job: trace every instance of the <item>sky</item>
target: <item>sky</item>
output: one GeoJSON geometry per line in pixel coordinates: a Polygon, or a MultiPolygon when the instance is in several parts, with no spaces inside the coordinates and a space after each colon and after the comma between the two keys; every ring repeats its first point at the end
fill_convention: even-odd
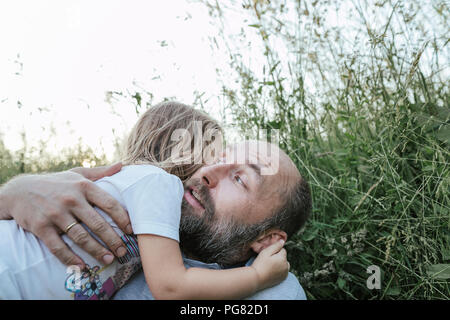
{"type": "MultiPolygon", "coordinates": [[[[83,145],[90,146],[98,155],[106,154],[111,161],[115,150],[114,139],[126,135],[137,120],[134,106],[129,101],[119,100],[112,105],[105,100],[107,91],[125,92],[145,89],[154,95],[152,102],[157,103],[168,97],[193,106],[195,99],[195,92],[202,93],[206,111],[222,123],[226,124],[222,118],[221,87],[216,69],[221,71],[221,77],[230,78],[227,86],[234,85],[230,75],[229,57],[224,49],[211,48],[211,37],[218,35],[218,27],[210,17],[206,6],[195,1],[181,0],[152,1],[144,0],[97,0],[93,1],[53,0],[1,0],[0,5],[0,136],[7,148],[14,152],[24,147],[21,134],[25,133],[28,148],[43,142],[47,152],[55,154],[63,148],[78,145],[80,137],[83,145]]],[[[352,1],[344,1],[339,7],[339,16],[331,9],[325,19],[327,26],[345,27],[349,42],[355,37],[352,27],[354,18],[346,19],[352,1]]],[[[247,27],[253,22],[247,21],[238,10],[227,16],[227,32],[238,35],[241,28],[246,28],[247,38],[239,40],[252,42],[251,31],[257,29],[247,27]]],[[[239,49],[244,61],[252,62],[254,71],[265,64],[256,56],[264,51],[251,45],[239,49]]],[[[314,82],[309,83],[306,75],[305,84],[309,93],[314,93],[314,82]]],[[[371,27],[382,27],[383,23],[371,18],[371,27]]],[[[379,18],[387,19],[383,10],[377,12],[379,18]]],[[[281,44],[277,49],[281,57],[284,53],[281,44]]],[[[230,142],[230,131],[226,132],[230,142]]]]}
{"type": "MultiPolygon", "coordinates": [[[[57,152],[62,148],[78,143],[79,138],[95,150],[111,155],[114,151],[112,129],[119,135],[129,131],[137,118],[133,105],[117,105],[116,115],[111,112],[111,105],[105,101],[105,92],[132,90],[137,87],[144,88],[154,94],[154,104],[166,97],[175,97],[178,101],[190,104],[195,100],[194,91],[205,92],[205,98],[217,96],[219,92],[215,70],[222,59],[218,53],[211,51],[209,38],[214,32],[206,9],[203,5],[182,0],[158,1],[117,1],[112,0],[80,1],[30,1],[0,1],[0,133],[7,148],[14,151],[23,147],[21,132],[25,132],[27,142],[30,146],[41,140],[48,141],[47,152],[57,152]],[[49,140],[53,129],[58,134],[49,140]]],[[[212,107],[208,112],[217,118],[218,112],[212,107]]]]}

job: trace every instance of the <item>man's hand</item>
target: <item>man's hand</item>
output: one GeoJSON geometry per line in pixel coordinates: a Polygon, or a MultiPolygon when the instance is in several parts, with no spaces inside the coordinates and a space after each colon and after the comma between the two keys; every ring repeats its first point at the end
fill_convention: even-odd
{"type": "MultiPolygon", "coordinates": [[[[92,168],[77,168],[59,173],[40,175],[23,175],[13,179],[0,188],[0,219],[15,219],[20,226],[36,235],[63,264],[70,265],[78,265],[83,268],[85,262],[72,252],[62,239],[60,235],[66,227],[75,222],[81,221],[109,247],[116,256],[123,256],[126,252],[123,242],[113,229],[92,206],[97,206],[110,215],[114,222],[126,233],[132,233],[129,217],[125,209],[110,195],[92,182],[105,176],[109,176],[120,171],[122,166],[120,162],[111,166],[92,168]]],[[[114,258],[113,254],[104,247],[90,235],[82,225],[77,223],[67,233],[68,237],[88,253],[97,259],[107,264],[111,263],[114,258]]]]}

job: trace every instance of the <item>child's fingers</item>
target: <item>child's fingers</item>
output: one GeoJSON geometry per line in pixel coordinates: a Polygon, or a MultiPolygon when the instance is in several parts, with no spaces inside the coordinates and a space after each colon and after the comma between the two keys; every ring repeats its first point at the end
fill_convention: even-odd
{"type": "Polygon", "coordinates": [[[287,251],[283,248],[282,248],[277,252],[272,254],[272,256],[276,257],[280,259],[287,260],[287,251]]]}
{"type": "Polygon", "coordinates": [[[285,242],[282,240],[280,240],[272,244],[263,250],[264,251],[260,252],[270,256],[275,254],[279,252],[283,247],[285,242]]]}

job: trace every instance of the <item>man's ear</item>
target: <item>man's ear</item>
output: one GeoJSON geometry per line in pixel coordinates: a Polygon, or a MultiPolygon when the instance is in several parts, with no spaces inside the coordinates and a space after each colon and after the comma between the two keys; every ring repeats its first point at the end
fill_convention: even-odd
{"type": "Polygon", "coordinates": [[[250,247],[255,253],[259,253],[264,249],[269,246],[280,240],[284,240],[285,243],[287,239],[287,235],[286,232],[276,228],[272,229],[270,229],[265,232],[260,236],[252,243],[250,247]]]}

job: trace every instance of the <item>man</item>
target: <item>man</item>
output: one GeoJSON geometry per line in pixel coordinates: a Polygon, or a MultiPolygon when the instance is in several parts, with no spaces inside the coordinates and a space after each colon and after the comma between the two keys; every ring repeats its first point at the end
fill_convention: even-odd
{"type": "MultiPolygon", "coordinates": [[[[253,255],[280,239],[285,240],[304,224],[310,212],[311,202],[308,186],[289,157],[275,146],[259,141],[239,143],[228,150],[220,162],[202,167],[186,182],[180,227],[180,244],[186,256],[185,261],[186,266],[213,268],[238,266],[251,263],[253,255]]],[[[74,225],[67,234],[75,243],[98,259],[110,264],[113,251],[118,257],[124,254],[123,245],[107,223],[101,218],[89,204],[93,204],[108,212],[121,229],[129,233],[129,219],[125,212],[110,196],[105,194],[86,179],[94,180],[119,171],[120,165],[91,170],[77,169],[71,172],[42,176],[26,176],[13,179],[0,190],[0,219],[14,219],[25,229],[30,231],[43,240],[49,249],[63,262],[69,265],[77,264],[83,266],[83,261],[72,253],[60,238],[59,233],[73,223],[75,217],[85,223],[112,251],[108,250],[95,241],[80,224],[74,225]]],[[[250,299],[305,299],[304,293],[296,278],[291,273],[281,284],[258,293],[250,299]]],[[[116,294],[116,299],[129,299],[152,298],[142,274],[138,275],[116,294]]]]}

